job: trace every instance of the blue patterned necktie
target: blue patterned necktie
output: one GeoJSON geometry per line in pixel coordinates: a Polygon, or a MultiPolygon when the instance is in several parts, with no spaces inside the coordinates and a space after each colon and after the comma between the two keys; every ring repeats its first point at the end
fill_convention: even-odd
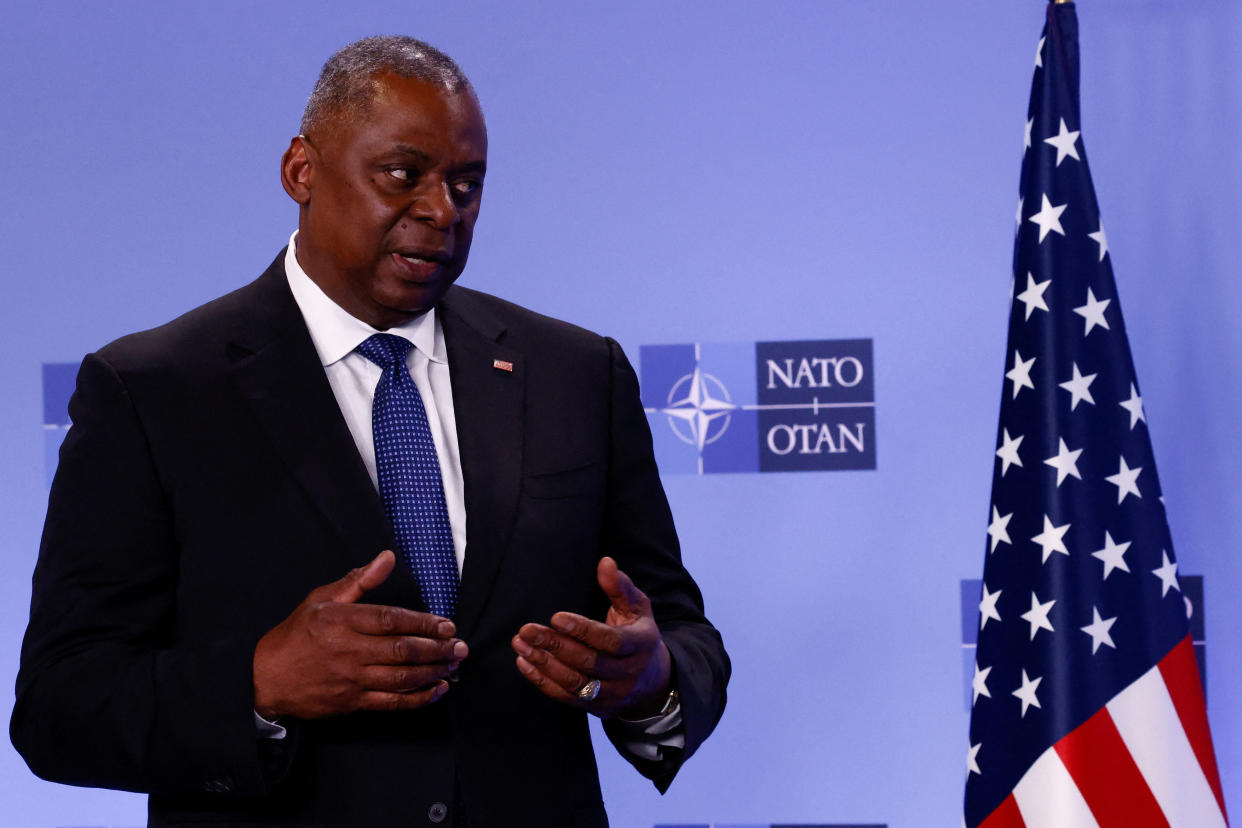
{"type": "Polygon", "coordinates": [[[425,604],[430,612],[451,619],[457,598],[458,572],[439,463],[422,398],[407,367],[407,355],[413,343],[397,335],[381,333],[370,336],[355,350],[383,369],[374,396],[372,413],[373,435],[380,495],[393,527],[398,552],[417,577],[425,604]]]}

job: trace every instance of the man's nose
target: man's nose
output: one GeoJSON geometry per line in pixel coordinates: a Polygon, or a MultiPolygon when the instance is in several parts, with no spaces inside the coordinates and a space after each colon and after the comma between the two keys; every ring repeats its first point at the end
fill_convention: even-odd
{"type": "Polygon", "coordinates": [[[426,222],[441,230],[447,230],[461,220],[448,183],[442,180],[438,181],[433,180],[425,183],[417,192],[409,212],[417,220],[426,222]]]}

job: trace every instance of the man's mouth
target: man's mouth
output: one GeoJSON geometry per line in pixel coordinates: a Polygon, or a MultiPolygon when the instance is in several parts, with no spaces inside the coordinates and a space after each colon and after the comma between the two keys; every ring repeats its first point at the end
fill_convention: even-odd
{"type": "Polygon", "coordinates": [[[405,251],[393,253],[393,257],[400,262],[400,266],[407,278],[417,281],[421,281],[432,278],[449,257],[440,251],[405,251]]]}

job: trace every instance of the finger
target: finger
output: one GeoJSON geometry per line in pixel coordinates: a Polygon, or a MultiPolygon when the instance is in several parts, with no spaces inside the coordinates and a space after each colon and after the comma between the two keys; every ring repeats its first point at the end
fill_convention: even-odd
{"type": "Polygon", "coordinates": [[[352,570],[339,580],[319,588],[311,594],[318,600],[340,603],[355,603],[368,591],[382,584],[391,572],[395,563],[395,557],[391,551],[385,550],[365,566],[352,570]]]}
{"type": "Polygon", "coordinates": [[[407,693],[399,693],[379,691],[366,691],[359,699],[356,709],[378,711],[395,711],[415,709],[437,701],[448,691],[449,686],[447,682],[441,681],[432,687],[419,691],[407,693]]]}
{"type": "Polygon", "coordinates": [[[522,656],[517,656],[516,662],[519,673],[545,695],[557,701],[573,705],[581,708],[585,706],[585,702],[540,671],[522,656]]]}
{"type": "Polygon", "coordinates": [[[346,622],[351,630],[367,635],[384,636],[420,636],[439,639],[448,639],[453,637],[456,631],[454,623],[439,616],[398,607],[382,605],[357,604],[340,610],[345,616],[346,622]]]}
{"type": "Polygon", "coordinates": [[[540,673],[569,693],[574,694],[586,684],[593,676],[577,670],[561,661],[542,649],[531,647],[519,636],[512,641],[513,648],[523,659],[540,673]]]}
{"type": "Polygon", "coordinates": [[[623,665],[617,658],[580,642],[564,634],[538,624],[527,624],[520,629],[518,636],[521,642],[530,647],[542,649],[562,663],[584,675],[605,679],[617,679],[626,677],[626,671],[623,665]]]}
{"type": "Polygon", "coordinates": [[[412,666],[372,665],[363,668],[357,677],[357,685],[369,691],[404,693],[417,692],[431,687],[454,672],[455,666],[447,663],[433,666],[424,665],[412,666]]]}
{"type": "Polygon", "coordinates": [[[574,613],[558,612],[551,617],[552,628],[573,638],[592,648],[614,656],[624,656],[630,654],[635,648],[626,628],[598,622],[574,613]]]}
{"type": "Polygon", "coordinates": [[[649,599],[617,565],[614,559],[606,556],[601,559],[597,567],[597,580],[601,588],[608,597],[614,609],[625,615],[651,615],[649,599]]]}
{"type": "Polygon", "coordinates": [[[367,636],[361,638],[355,651],[359,663],[371,665],[398,665],[443,664],[460,662],[469,654],[466,643],[455,639],[444,640],[424,638],[415,636],[367,636]]]}

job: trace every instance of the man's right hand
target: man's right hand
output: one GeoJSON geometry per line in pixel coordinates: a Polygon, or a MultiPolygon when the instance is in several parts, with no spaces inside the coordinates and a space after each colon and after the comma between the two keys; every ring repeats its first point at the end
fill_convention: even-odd
{"type": "Polygon", "coordinates": [[[434,702],[448,690],[446,679],[469,653],[465,642],[455,638],[455,625],[442,617],[396,607],[356,603],[365,593],[381,584],[391,572],[396,561],[392,552],[386,550],[365,566],[352,571],[338,581],[313,590],[292,614],[258,641],[253,660],[254,708],[265,719],[287,716],[318,718],[362,710],[409,710],[434,702]]]}

